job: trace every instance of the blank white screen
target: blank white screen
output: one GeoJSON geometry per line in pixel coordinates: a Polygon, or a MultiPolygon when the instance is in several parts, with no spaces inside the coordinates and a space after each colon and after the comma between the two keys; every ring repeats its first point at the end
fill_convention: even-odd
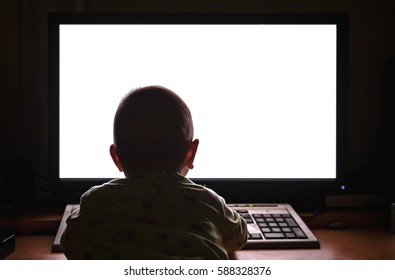
{"type": "Polygon", "coordinates": [[[114,165],[109,154],[109,147],[112,143],[112,126],[114,113],[121,98],[131,89],[149,85],[162,85],[176,92],[190,106],[195,126],[195,137],[201,140],[193,170],[187,175],[192,178],[336,178],[336,25],[66,25],[60,25],[60,178],[110,178],[123,176],[114,165]]]}

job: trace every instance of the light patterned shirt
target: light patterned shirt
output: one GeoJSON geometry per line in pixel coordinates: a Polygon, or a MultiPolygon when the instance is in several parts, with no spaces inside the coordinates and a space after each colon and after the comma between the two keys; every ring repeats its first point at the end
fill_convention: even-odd
{"type": "Polygon", "coordinates": [[[177,173],[161,172],[153,172],[139,174],[127,179],[115,179],[100,186],[93,187],[81,196],[79,209],[73,212],[67,220],[67,227],[61,238],[61,244],[66,257],[70,259],[227,259],[229,254],[243,247],[246,241],[247,229],[245,221],[234,211],[227,206],[223,198],[210,189],[194,183],[185,177],[177,173]]]}

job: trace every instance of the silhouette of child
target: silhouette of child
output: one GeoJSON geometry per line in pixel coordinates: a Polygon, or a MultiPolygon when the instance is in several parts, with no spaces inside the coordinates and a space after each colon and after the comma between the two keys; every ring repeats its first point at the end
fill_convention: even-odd
{"type": "Polygon", "coordinates": [[[72,213],[67,220],[67,227],[61,238],[63,251],[68,259],[228,259],[228,254],[242,248],[246,241],[247,230],[245,221],[234,211],[227,206],[224,199],[208,188],[194,183],[185,177],[192,168],[199,141],[194,138],[193,124],[191,114],[187,106],[180,97],[170,90],[159,86],[151,86],[133,90],[122,99],[114,117],[114,143],[110,148],[110,154],[117,168],[124,173],[126,178],[112,180],[100,186],[93,187],[81,196],[79,209],[72,213]]]}

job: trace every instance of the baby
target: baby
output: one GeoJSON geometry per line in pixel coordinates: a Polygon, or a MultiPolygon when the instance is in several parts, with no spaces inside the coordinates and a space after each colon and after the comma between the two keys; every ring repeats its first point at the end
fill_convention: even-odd
{"type": "Polygon", "coordinates": [[[228,259],[228,255],[244,246],[247,236],[246,222],[234,211],[227,206],[224,199],[208,188],[196,184],[185,177],[192,168],[199,141],[194,138],[193,124],[191,114],[187,106],[181,98],[169,89],[158,86],[150,86],[131,91],[121,101],[114,118],[114,144],[110,146],[110,154],[117,168],[124,173],[126,178],[112,180],[100,186],[93,187],[81,196],[79,209],[71,214],[67,221],[67,227],[61,238],[63,251],[68,259],[228,259]]]}

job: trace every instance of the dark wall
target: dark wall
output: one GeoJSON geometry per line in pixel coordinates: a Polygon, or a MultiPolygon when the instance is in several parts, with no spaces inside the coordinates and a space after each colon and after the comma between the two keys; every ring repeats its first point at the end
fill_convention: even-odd
{"type": "Polygon", "coordinates": [[[392,110],[394,103],[393,95],[394,67],[393,63],[395,46],[394,0],[371,1],[367,0],[302,0],[298,1],[290,0],[203,0],[195,1],[175,0],[171,1],[151,0],[138,1],[116,0],[74,0],[18,0],[7,0],[0,3],[0,24],[1,28],[0,53],[1,60],[0,69],[0,159],[26,159],[30,161],[36,174],[47,177],[48,162],[47,117],[47,31],[46,21],[48,12],[223,12],[227,13],[244,12],[348,12],[350,17],[349,90],[349,166],[351,171],[368,173],[382,168],[381,160],[391,161],[388,152],[391,146],[388,142],[388,128],[393,129],[393,123],[389,121],[390,113],[383,110],[392,110]]]}

